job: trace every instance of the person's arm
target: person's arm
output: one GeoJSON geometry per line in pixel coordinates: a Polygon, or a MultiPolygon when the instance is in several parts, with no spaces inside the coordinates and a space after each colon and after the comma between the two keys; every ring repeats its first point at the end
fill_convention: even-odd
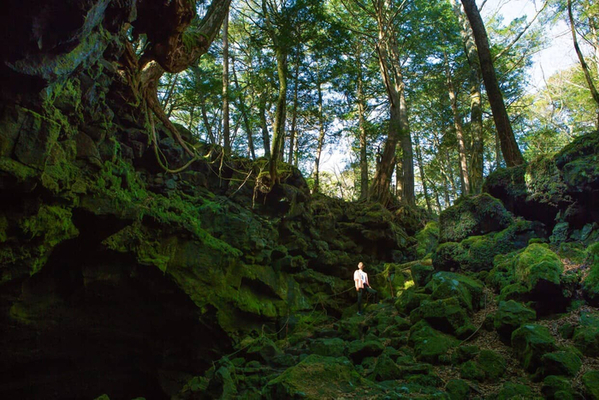
{"type": "Polygon", "coordinates": [[[368,275],[369,274],[365,273],[365,279],[366,277],[365,281],[365,285],[369,287],[370,287],[369,281],[368,279],[368,275]]]}
{"type": "Polygon", "coordinates": [[[356,291],[360,290],[359,289],[359,282],[360,278],[358,272],[357,274],[357,270],[355,273],[354,271],[354,279],[356,291]]]}

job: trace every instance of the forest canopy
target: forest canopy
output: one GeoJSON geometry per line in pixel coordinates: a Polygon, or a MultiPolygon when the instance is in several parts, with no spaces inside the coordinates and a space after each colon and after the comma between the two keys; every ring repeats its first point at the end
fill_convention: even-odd
{"type": "Polygon", "coordinates": [[[225,17],[228,2],[215,0],[209,6],[202,2],[195,3],[195,16],[189,17],[175,50],[157,47],[158,34],[149,27],[132,31],[131,43],[142,64],[148,50],[161,66],[148,85],[156,92],[156,103],[148,102],[158,114],[163,110],[162,122],[178,122],[200,140],[223,147],[225,155],[270,159],[271,185],[276,183],[277,163],[284,162],[298,167],[308,179],[312,191],[352,200],[369,198],[388,204],[401,201],[422,206],[434,215],[463,195],[481,192],[483,177],[499,167],[516,165],[557,151],[579,134],[598,127],[598,103],[594,97],[599,73],[598,6],[589,0],[552,0],[536,4],[536,14],[508,20],[493,12],[483,23],[474,1],[324,0],[233,0],[225,17]],[[530,87],[533,56],[548,44],[544,29],[560,22],[573,31],[573,46],[580,47],[579,63],[546,78],[544,88],[534,91],[530,87]],[[345,165],[321,169],[328,158],[343,159],[345,165]],[[184,62],[167,64],[168,54],[184,54],[184,62]],[[218,17],[205,34],[211,12],[218,17]],[[472,14],[478,14],[479,24],[472,22],[472,14]],[[486,79],[491,72],[495,83],[486,79]],[[502,106],[506,116],[499,115],[502,106]]]}

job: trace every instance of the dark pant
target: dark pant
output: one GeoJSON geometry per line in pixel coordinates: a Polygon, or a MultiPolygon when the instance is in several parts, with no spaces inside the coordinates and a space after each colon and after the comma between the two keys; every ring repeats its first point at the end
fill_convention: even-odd
{"type": "Polygon", "coordinates": [[[374,301],[372,302],[376,302],[377,296],[377,291],[373,289],[368,286],[365,286],[365,287],[358,290],[358,312],[362,313],[362,297],[364,292],[368,292],[368,293],[373,295],[374,297],[374,301]]]}

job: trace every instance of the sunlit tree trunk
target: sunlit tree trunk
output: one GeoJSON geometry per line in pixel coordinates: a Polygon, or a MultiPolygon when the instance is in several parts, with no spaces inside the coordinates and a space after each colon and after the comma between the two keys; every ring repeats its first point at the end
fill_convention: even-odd
{"type": "Polygon", "coordinates": [[[421,152],[420,143],[418,139],[419,138],[415,138],[415,145],[416,159],[418,166],[420,178],[422,183],[425,200],[428,212],[432,215],[433,212],[431,202],[430,196],[428,192],[428,187],[424,169],[424,165],[421,152]]]}
{"type": "Polygon", "coordinates": [[[369,185],[367,150],[367,139],[366,120],[365,116],[366,112],[366,103],[363,86],[364,84],[361,58],[361,43],[359,39],[358,41],[356,53],[357,57],[356,58],[358,67],[357,76],[357,99],[358,111],[359,133],[360,157],[360,199],[367,199],[369,195],[368,185],[369,185]]]}
{"type": "Polygon", "coordinates": [[[248,156],[252,159],[256,159],[255,152],[255,147],[254,147],[252,130],[247,111],[245,103],[239,83],[236,72],[235,67],[235,61],[232,57],[232,72],[234,84],[238,94],[237,99],[238,104],[240,112],[241,113],[247,138],[248,152],[248,156]]]}
{"type": "Polygon", "coordinates": [[[230,130],[229,107],[229,56],[228,33],[229,12],[227,12],[223,22],[223,81],[222,94],[223,98],[222,109],[222,119],[224,146],[224,150],[225,154],[230,155],[231,153],[230,130]]]}
{"type": "Polygon", "coordinates": [[[285,135],[286,106],[287,98],[287,54],[280,49],[276,50],[277,69],[279,84],[279,92],[276,107],[273,134],[273,139],[271,149],[270,171],[271,185],[273,185],[278,178],[277,169],[277,165],[282,154],[285,135]]]}
{"type": "Polygon", "coordinates": [[[323,105],[323,101],[322,86],[321,82],[317,82],[318,100],[319,134],[318,138],[313,172],[314,182],[313,193],[318,193],[320,188],[319,187],[319,170],[322,151],[324,144],[326,131],[325,130],[325,123],[323,105]]]}
{"type": "Polygon", "coordinates": [[[470,191],[469,173],[468,170],[466,149],[463,129],[458,110],[457,97],[451,74],[451,71],[447,55],[445,53],[445,63],[446,69],[447,87],[451,106],[458,145],[458,153],[460,169],[460,178],[462,193],[468,195],[470,191]]]}
{"type": "Polygon", "coordinates": [[[470,162],[469,166],[470,186],[471,193],[478,194],[482,191],[484,166],[484,134],[482,116],[482,98],[481,89],[482,75],[478,53],[470,25],[462,10],[461,3],[457,0],[452,0],[454,12],[458,20],[460,28],[460,32],[470,68],[469,70],[470,92],[470,119],[471,133],[470,162]]]}
{"type": "Polygon", "coordinates": [[[489,43],[485,27],[475,2],[475,0],[461,0],[472,29],[479,56],[482,74],[492,111],[493,117],[499,138],[501,142],[501,147],[504,158],[508,167],[519,165],[525,163],[516,141],[505,106],[495,71],[489,47],[489,43]]]}
{"type": "Polygon", "coordinates": [[[292,164],[294,159],[295,146],[297,133],[296,131],[297,127],[297,113],[298,103],[299,81],[300,58],[299,56],[300,52],[296,51],[295,63],[294,76],[293,75],[294,83],[293,100],[290,135],[289,146],[288,160],[289,164],[292,164]]]}
{"type": "MultiPolygon", "coordinates": [[[[599,93],[593,81],[590,70],[578,43],[576,29],[572,11],[572,4],[571,0],[568,0],[567,3],[569,20],[571,31],[574,47],[580,63],[583,72],[592,97],[596,104],[599,109],[599,93]]],[[[597,125],[599,128],[599,113],[598,111],[597,120],[597,125]]]]}
{"type": "Polygon", "coordinates": [[[262,134],[264,153],[265,151],[265,157],[271,159],[270,146],[270,137],[267,123],[266,110],[267,96],[266,92],[262,92],[259,97],[259,110],[260,126],[262,134]]]}

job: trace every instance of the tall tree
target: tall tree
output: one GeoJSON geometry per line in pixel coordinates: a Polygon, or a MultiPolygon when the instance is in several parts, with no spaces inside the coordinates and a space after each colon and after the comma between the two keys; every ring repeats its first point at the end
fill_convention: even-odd
{"type": "Polygon", "coordinates": [[[524,160],[515,138],[496,75],[492,57],[490,52],[488,36],[481,16],[474,0],[461,0],[466,14],[471,26],[477,48],[483,78],[499,139],[501,143],[501,148],[507,167],[523,164],[524,160]]]}

